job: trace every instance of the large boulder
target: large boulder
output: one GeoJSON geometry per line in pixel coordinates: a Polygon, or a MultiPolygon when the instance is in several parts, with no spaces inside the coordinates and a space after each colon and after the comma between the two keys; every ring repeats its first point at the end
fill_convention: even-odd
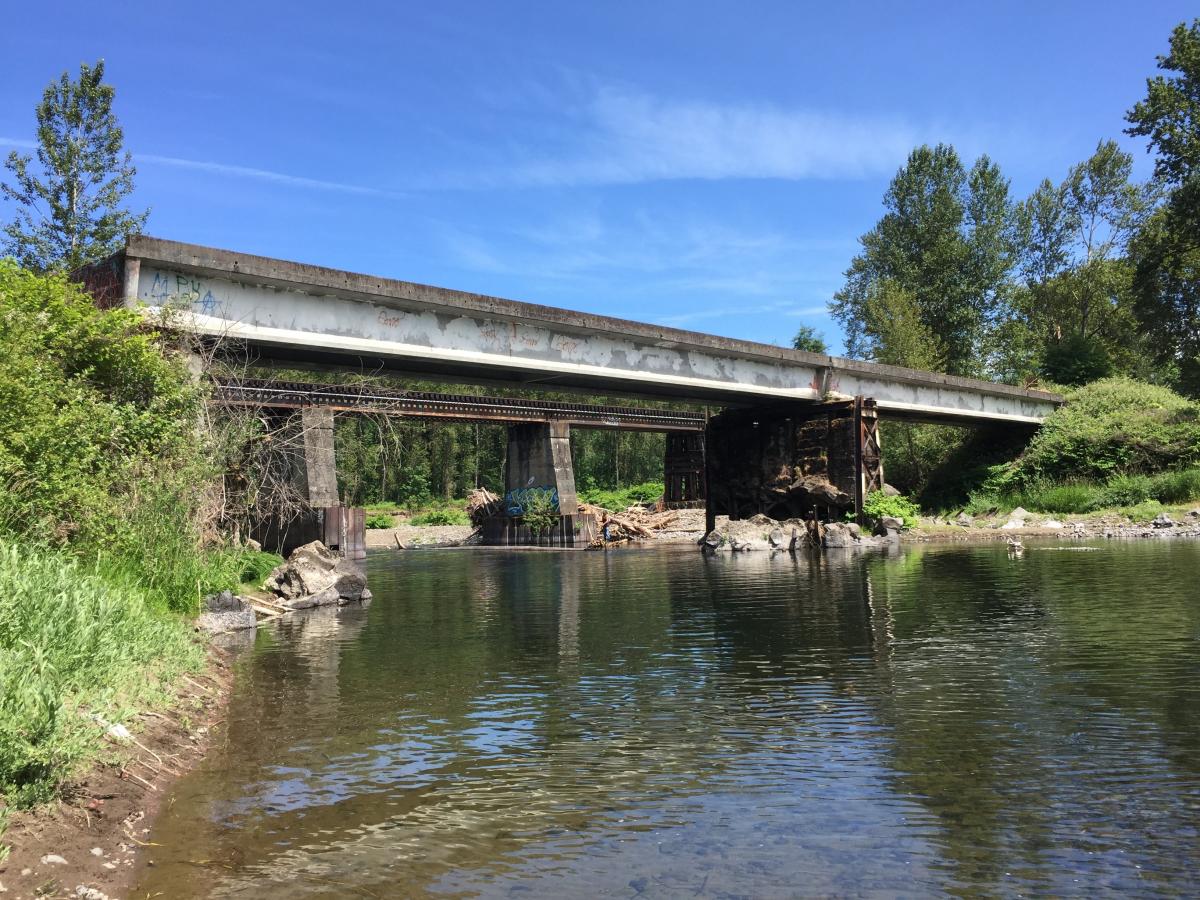
{"type": "Polygon", "coordinates": [[[255,628],[257,623],[255,611],[246,601],[226,590],[219,593],[207,596],[201,602],[201,611],[194,626],[199,630],[214,634],[255,628]]]}
{"type": "Polygon", "coordinates": [[[281,605],[294,609],[300,609],[353,602],[370,599],[365,578],[359,567],[330,550],[319,540],[296,548],[285,563],[275,568],[267,578],[264,588],[277,596],[281,605]]]}
{"type": "Polygon", "coordinates": [[[837,549],[853,547],[857,542],[857,536],[843,523],[832,522],[825,525],[823,538],[825,547],[837,549]]]}

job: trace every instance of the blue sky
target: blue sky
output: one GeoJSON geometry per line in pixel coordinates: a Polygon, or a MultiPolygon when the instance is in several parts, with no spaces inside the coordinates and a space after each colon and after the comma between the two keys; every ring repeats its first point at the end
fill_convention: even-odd
{"type": "MultiPolygon", "coordinates": [[[[34,137],[34,107],[49,79],[102,56],[138,170],[136,202],[153,208],[147,232],[164,237],[785,345],[801,324],[815,325],[838,351],[842,336],[825,309],[862,234],[877,220],[886,184],[914,144],[949,140],[969,159],[985,151],[999,162],[1020,195],[1089,155],[1101,138],[1120,138],[1124,112],[1138,99],[1173,26],[1197,12],[1184,2],[886,3],[607,2],[603,3],[163,3],[24,3],[6,13],[0,55],[0,151],[34,137]]],[[[1145,175],[1151,167],[1140,145],[1127,141],[1145,175]]]]}

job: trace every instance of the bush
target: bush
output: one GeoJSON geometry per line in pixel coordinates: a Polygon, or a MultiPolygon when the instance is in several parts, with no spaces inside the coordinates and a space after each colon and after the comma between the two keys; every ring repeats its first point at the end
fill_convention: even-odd
{"type": "Polygon", "coordinates": [[[1152,482],[1151,477],[1144,475],[1119,475],[1110,479],[1102,491],[1101,502],[1096,505],[1109,507],[1132,506],[1153,498],[1152,482]]]}
{"type": "Polygon", "coordinates": [[[579,491],[579,497],[583,502],[602,507],[612,511],[620,511],[632,506],[653,503],[663,496],[665,488],[663,482],[646,482],[616,490],[592,488],[579,491]]]}
{"type": "Polygon", "coordinates": [[[902,520],[906,529],[914,526],[920,513],[920,508],[911,500],[901,495],[889,496],[882,491],[874,491],[869,494],[863,504],[863,510],[866,515],[877,522],[883,517],[888,516],[902,520]]]}
{"type": "Polygon", "coordinates": [[[365,527],[368,529],[389,529],[395,527],[395,517],[389,514],[373,514],[365,517],[365,527]]]}
{"type": "Polygon", "coordinates": [[[1012,469],[1015,480],[1021,483],[1075,479],[1105,481],[1116,474],[1151,474],[1184,464],[1190,465],[1200,461],[1200,406],[1166,388],[1122,378],[1108,378],[1068,392],[1066,404],[1050,415],[1012,469]]]}
{"type": "Polygon", "coordinates": [[[559,507],[554,495],[553,491],[544,489],[531,489],[523,501],[522,522],[529,527],[534,534],[540,535],[548,533],[559,521],[560,517],[559,507]]]}
{"type": "Polygon", "coordinates": [[[463,526],[471,524],[465,510],[448,508],[440,508],[427,511],[412,518],[409,524],[424,526],[463,526]]]}
{"type": "Polygon", "coordinates": [[[1200,468],[1161,473],[1150,478],[1150,493],[1153,498],[1165,504],[1178,504],[1200,499],[1200,468]]]}
{"type": "Polygon", "coordinates": [[[1037,512],[1083,514],[1104,505],[1104,491],[1091,484],[1080,482],[1068,482],[1068,483],[1031,486],[1013,497],[1010,504],[1013,508],[1020,506],[1037,512]]]}
{"type": "Polygon", "coordinates": [[[88,717],[95,715],[108,722],[120,720],[132,706],[166,701],[168,684],[178,673],[198,668],[203,656],[183,620],[156,614],[136,584],[110,579],[61,551],[32,547],[0,538],[0,792],[8,805],[22,806],[48,799],[73,766],[98,744],[104,729],[88,717]]]}

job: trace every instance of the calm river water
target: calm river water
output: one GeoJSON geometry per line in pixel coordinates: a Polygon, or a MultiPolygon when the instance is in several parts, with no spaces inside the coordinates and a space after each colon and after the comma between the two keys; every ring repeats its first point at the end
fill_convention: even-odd
{"type": "Polygon", "coordinates": [[[1038,545],[1012,560],[1003,546],[919,547],[875,555],[701,557],[691,546],[599,553],[460,550],[378,554],[368,560],[374,604],[321,612],[260,629],[231,703],[227,734],[200,769],[182,780],[152,834],[152,860],[134,896],[263,898],[455,896],[618,897],[773,897],[819,895],[1195,894],[1200,891],[1200,543],[1147,541],[1079,547],[1038,545]]]}

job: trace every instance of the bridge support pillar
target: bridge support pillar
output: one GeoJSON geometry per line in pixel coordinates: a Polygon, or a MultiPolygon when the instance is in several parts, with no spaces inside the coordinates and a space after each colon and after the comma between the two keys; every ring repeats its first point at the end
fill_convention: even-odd
{"type": "Polygon", "coordinates": [[[296,464],[296,483],[302,495],[309,505],[315,508],[339,505],[334,442],[334,413],[332,409],[320,407],[304,407],[301,412],[301,457],[296,464]]]}
{"type": "Polygon", "coordinates": [[[570,446],[570,428],[568,422],[548,422],[509,425],[505,481],[504,514],[489,521],[484,528],[484,542],[488,544],[519,545],[586,546],[593,538],[589,526],[592,518],[578,516],[578,505],[570,446]],[[558,523],[548,533],[535,534],[523,523],[519,512],[524,492],[531,489],[553,490],[557,496],[560,515],[558,523]]]}
{"type": "Polygon", "coordinates": [[[823,521],[842,517],[848,510],[861,518],[863,503],[870,491],[881,489],[883,479],[875,403],[859,396],[853,400],[815,404],[792,403],[726,411],[710,419],[706,434],[707,525],[710,531],[718,514],[741,520],[760,513],[776,519],[817,517],[823,521]]]}
{"type": "Polygon", "coordinates": [[[702,507],[705,499],[705,438],[704,433],[670,432],[666,434],[664,456],[664,501],[666,506],[673,509],[702,507]]]}

